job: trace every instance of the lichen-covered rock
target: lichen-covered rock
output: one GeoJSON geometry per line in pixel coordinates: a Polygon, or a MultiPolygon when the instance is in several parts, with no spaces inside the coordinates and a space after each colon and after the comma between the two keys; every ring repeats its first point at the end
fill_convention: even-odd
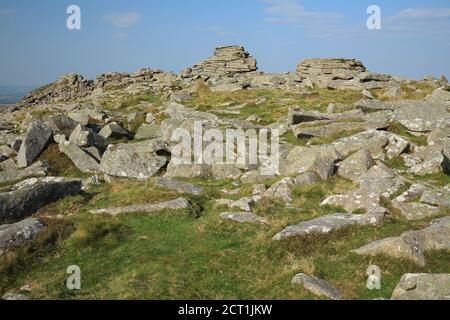
{"type": "Polygon", "coordinates": [[[76,167],[81,171],[85,173],[94,173],[99,171],[100,165],[98,160],[94,157],[89,154],[75,144],[69,141],[63,141],[59,146],[60,151],[70,158],[76,167]]]}
{"type": "Polygon", "coordinates": [[[240,223],[266,223],[265,219],[249,212],[225,212],[220,214],[220,218],[223,220],[229,220],[240,223]]]}
{"type": "Polygon", "coordinates": [[[8,183],[17,181],[33,177],[41,177],[47,174],[49,168],[48,163],[40,161],[28,167],[20,170],[18,170],[12,166],[10,170],[0,171],[0,183],[8,183]]]}
{"type": "Polygon", "coordinates": [[[343,177],[355,182],[359,181],[359,178],[371,168],[374,163],[373,159],[369,151],[363,149],[338,164],[338,174],[343,177]]]}
{"type": "Polygon", "coordinates": [[[29,218],[13,224],[0,225],[0,257],[4,251],[10,248],[19,246],[25,242],[32,240],[43,231],[44,231],[46,227],[40,220],[33,218],[29,218]]]}
{"type": "Polygon", "coordinates": [[[388,238],[372,242],[363,247],[353,251],[355,253],[359,255],[371,256],[384,255],[399,259],[408,259],[422,266],[426,265],[426,259],[424,253],[428,251],[432,251],[443,250],[450,251],[450,217],[445,217],[436,220],[427,228],[421,230],[405,232],[401,236],[397,237],[388,238]]]}
{"type": "Polygon", "coordinates": [[[63,114],[57,114],[46,121],[46,125],[52,130],[54,135],[63,135],[68,138],[78,125],[78,122],[77,122],[71,118],[63,114]]]}
{"type": "Polygon", "coordinates": [[[17,164],[19,168],[24,168],[30,165],[33,161],[37,159],[41,153],[47,146],[51,142],[53,134],[52,130],[48,127],[41,121],[37,121],[30,125],[27,131],[25,138],[22,143],[18,153],[17,160],[17,164]]]}
{"type": "Polygon", "coordinates": [[[0,193],[0,220],[16,220],[21,219],[34,213],[42,207],[50,203],[57,201],[66,197],[76,195],[80,192],[82,185],[81,179],[72,179],[57,177],[46,177],[44,178],[32,178],[15,185],[14,190],[10,192],[0,193]]]}
{"type": "Polygon", "coordinates": [[[203,192],[203,188],[199,186],[169,178],[159,177],[161,178],[157,178],[155,182],[155,186],[162,188],[173,190],[175,190],[179,192],[187,193],[195,195],[201,195],[203,192]]]}
{"type": "Polygon", "coordinates": [[[341,300],[343,299],[341,291],[332,285],[328,282],[322,279],[312,276],[301,273],[296,275],[292,280],[291,283],[301,285],[306,289],[315,295],[319,297],[325,297],[332,300],[341,300]]]}
{"type": "Polygon", "coordinates": [[[313,234],[326,234],[347,227],[354,225],[378,225],[383,218],[382,215],[369,214],[365,215],[357,215],[336,213],[331,215],[322,216],[309,221],[302,222],[296,225],[289,226],[273,237],[273,240],[280,240],[295,236],[301,236],[313,234]]]}
{"type": "Polygon", "coordinates": [[[91,129],[85,127],[80,124],[74,130],[70,136],[69,141],[80,147],[89,147],[93,146],[101,150],[105,150],[109,144],[104,137],[98,134],[91,129]]]}
{"type": "Polygon", "coordinates": [[[405,274],[401,279],[394,291],[391,298],[393,300],[450,300],[450,274],[405,274]]]}
{"type": "Polygon", "coordinates": [[[99,133],[99,135],[106,139],[111,138],[119,139],[122,138],[132,138],[132,134],[131,134],[126,130],[120,126],[117,122],[113,122],[113,123],[108,124],[101,129],[99,133]]]}
{"type": "Polygon", "coordinates": [[[92,214],[105,214],[109,215],[114,216],[121,214],[142,212],[146,212],[150,213],[155,212],[166,210],[181,210],[183,209],[188,210],[192,208],[191,203],[187,200],[183,198],[179,198],[177,199],[159,203],[147,204],[135,205],[123,207],[108,208],[104,209],[92,210],[89,212],[92,214]]]}
{"type": "Polygon", "coordinates": [[[110,145],[102,157],[100,165],[100,171],[112,176],[140,179],[146,179],[154,176],[167,164],[168,160],[167,156],[157,154],[164,154],[168,152],[167,144],[157,140],[144,141],[144,142],[114,145],[110,145]]]}

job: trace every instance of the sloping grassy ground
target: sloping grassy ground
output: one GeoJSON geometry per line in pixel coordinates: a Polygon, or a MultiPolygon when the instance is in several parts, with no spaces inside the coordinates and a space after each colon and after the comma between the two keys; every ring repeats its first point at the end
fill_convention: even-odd
{"type": "Polygon", "coordinates": [[[298,188],[294,191],[295,209],[287,209],[275,201],[262,201],[255,210],[269,219],[268,225],[242,225],[220,221],[218,215],[222,210],[214,207],[212,196],[217,196],[222,188],[232,188],[228,181],[202,182],[210,188],[205,197],[190,199],[202,208],[201,212],[169,211],[153,214],[133,214],[116,217],[91,216],[87,211],[93,208],[168,200],[178,196],[173,192],[155,188],[152,181],[131,183],[119,180],[110,185],[100,186],[86,194],[66,199],[43,208],[37,215],[45,216],[50,229],[36,241],[3,257],[0,266],[0,293],[10,290],[16,290],[25,285],[32,285],[31,298],[46,299],[317,299],[300,287],[289,284],[291,279],[297,272],[305,272],[327,279],[339,287],[348,299],[388,298],[403,274],[409,272],[448,272],[450,268],[450,254],[441,252],[429,254],[427,267],[420,268],[410,262],[381,257],[368,259],[349,252],[375,239],[399,235],[406,230],[422,228],[430,221],[410,222],[395,219],[381,227],[355,227],[325,236],[292,239],[280,242],[271,241],[271,237],[287,225],[341,210],[329,207],[319,207],[320,201],[329,194],[346,191],[352,184],[342,179],[334,178],[329,182],[306,188],[298,188]],[[366,290],[366,269],[373,264],[380,266],[383,272],[382,291],[366,290]],[[66,270],[69,265],[78,265],[82,271],[82,291],[68,291],[65,286],[66,270]]]}
{"type": "MultiPolygon", "coordinates": [[[[299,272],[315,275],[329,281],[341,289],[347,299],[388,298],[404,273],[413,272],[448,273],[450,269],[450,253],[434,252],[427,255],[428,263],[426,267],[419,267],[410,262],[383,257],[367,258],[354,255],[350,251],[377,239],[399,235],[406,230],[424,228],[432,219],[409,223],[395,216],[381,227],[359,227],[349,228],[329,235],[303,238],[299,237],[276,243],[270,239],[285,226],[343,210],[336,208],[318,206],[325,197],[352,189],[352,182],[336,177],[326,182],[308,187],[296,187],[293,193],[293,210],[276,201],[264,200],[257,205],[256,212],[269,220],[266,225],[244,225],[220,221],[219,214],[228,208],[214,206],[214,198],[238,198],[251,194],[252,185],[242,186],[238,195],[232,196],[222,193],[222,189],[233,190],[232,181],[188,181],[204,186],[206,195],[199,197],[186,196],[195,204],[192,211],[168,211],[155,214],[132,214],[115,217],[93,216],[88,213],[89,209],[162,201],[177,198],[180,194],[155,187],[153,181],[114,180],[112,184],[104,184],[78,196],[65,199],[41,209],[36,215],[43,218],[48,225],[48,230],[33,242],[7,253],[0,261],[0,294],[11,291],[18,291],[23,285],[31,285],[33,289],[27,296],[36,299],[317,299],[301,287],[290,284],[292,277],[299,272]],[[69,265],[79,265],[82,273],[82,291],[68,291],[65,285],[66,271],[69,265]],[[371,265],[378,265],[382,271],[382,290],[372,292],[366,288],[366,270],[371,265]]],[[[225,102],[239,103],[261,97],[268,98],[264,105],[257,106],[247,105],[249,115],[253,111],[269,123],[285,115],[290,104],[313,109],[323,109],[331,102],[351,103],[360,98],[359,94],[316,90],[305,96],[276,91],[248,91],[226,94],[215,94],[201,87],[191,104],[202,110],[210,110],[225,102]],[[290,98],[290,102],[280,100],[290,98]]],[[[81,176],[75,167],[51,146],[40,158],[50,162],[52,174],[66,176],[81,176]]],[[[449,177],[440,174],[423,177],[419,179],[441,186],[450,183],[449,177]]],[[[132,110],[142,99],[137,97],[134,102],[123,102],[132,110]]],[[[403,133],[403,128],[396,127],[391,130],[403,133]]]]}

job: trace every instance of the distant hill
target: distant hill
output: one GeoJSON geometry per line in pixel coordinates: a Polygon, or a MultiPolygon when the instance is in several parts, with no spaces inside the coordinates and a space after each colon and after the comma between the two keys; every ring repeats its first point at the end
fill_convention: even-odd
{"type": "Polygon", "coordinates": [[[32,90],[32,87],[25,87],[5,86],[0,86],[0,104],[10,104],[18,102],[28,93],[32,90]]]}

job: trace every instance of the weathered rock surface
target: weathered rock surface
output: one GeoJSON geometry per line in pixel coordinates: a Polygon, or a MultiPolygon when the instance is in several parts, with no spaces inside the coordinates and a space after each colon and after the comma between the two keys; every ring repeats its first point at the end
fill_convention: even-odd
{"type": "Polygon", "coordinates": [[[240,223],[266,223],[265,219],[249,212],[225,212],[220,214],[220,218],[223,220],[229,220],[240,223]]]}
{"type": "Polygon", "coordinates": [[[100,166],[99,161],[81,148],[75,144],[69,141],[63,141],[59,146],[60,151],[70,158],[76,167],[81,171],[85,173],[94,173],[99,171],[100,166]]]}
{"type": "Polygon", "coordinates": [[[370,152],[365,149],[361,150],[338,164],[338,174],[343,177],[353,181],[354,182],[358,182],[361,176],[369,170],[373,166],[374,162],[370,152]]]}
{"type": "Polygon", "coordinates": [[[161,141],[155,140],[151,140],[142,142],[126,144],[110,145],[102,157],[99,170],[112,176],[133,178],[138,179],[146,179],[154,176],[166,165],[168,161],[167,157],[158,155],[158,153],[167,152],[167,145],[161,141]]]}
{"type": "Polygon", "coordinates": [[[41,153],[47,146],[51,141],[53,134],[52,130],[48,127],[41,121],[37,121],[30,125],[27,131],[25,138],[20,147],[17,158],[17,164],[19,168],[24,168],[30,165],[33,161],[37,159],[41,153]]]}
{"type": "Polygon", "coordinates": [[[407,232],[398,237],[387,238],[370,243],[363,247],[353,251],[355,254],[368,256],[383,255],[399,259],[408,259],[422,266],[426,264],[425,252],[435,250],[443,250],[450,251],[450,216],[435,220],[428,228],[420,230],[407,232]]]}
{"type": "Polygon", "coordinates": [[[69,141],[80,147],[95,147],[101,150],[105,150],[109,144],[104,137],[98,134],[91,129],[85,127],[79,124],[74,130],[70,136],[69,141]]]}
{"type": "Polygon", "coordinates": [[[18,246],[27,241],[32,240],[43,231],[44,231],[46,227],[40,220],[33,218],[29,218],[13,224],[0,225],[0,257],[3,252],[10,248],[18,246]]]}
{"type": "Polygon", "coordinates": [[[450,274],[405,274],[401,279],[394,291],[391,298],[393,300],[450,300],[450,274]]]}
{"type": "Polygon", "coordinates": [[[354,225],[378,225],[383,218],[382,215],[369,214],[365,215],[360,215],[342,214],[338,213],[333,215],[322,216],[309,221],[302,222],[296,225],[289,226],[273,237],[273,240],[280,240],[295,236],[303,236],[313,234],[326,234],[347,227],[354,225]]]}
{"type": "Polygon", "coordinates": [[[0,183],[4,183],[13,182],[33,177],[41,177],[46,175],[48,171],[49,167],[47,163],[39,161],[32,165],[24,169],[18,170],[15,169],[11,170],[0,171],[0,183]]]}
{"type": "Polygon", "coordinates": [[[85,97],[90,94],[93,89],[93,81],[85,80],[81,75],[73,74],[63,75],[60,79],[52,83],[39,88],[33,91],[23,98],[21,105],[31,105],[42,104],[50,102],[62,102],[73,101],[77,99],[85,97]]]}
{"type": "Polygon", "coordinates": [[[317,278],[318,277],[307,275],[302,273],[297,275],[291,280],[292,284],[296,284],[301,285],[306,289],[315,295],[319,297],[325,297],[332,300],[343,300],[342,294],[339,289],[338,289],[325,280],[317,278]]]}
{"type": "Polygon", "coordinates": [[[70,137],[71,134],[75,129],[78,125],[78,122],[77,122],[71,118],[63,114],[57,114],[46,121],[46,125],[52,130],[54,135],[63,135],[66,137],[70,137]]]}
{"type": "Polygon", "coordinates": [[[57,201],[66,197],[76,195],[80,192],[82,185],[81,180],[56,177],[47,177],[43,178],[32,178],[24,181],[16,185],[13,192],[0,193],[0,220],[16,220],[21,219],[34,213],[42,207],[50,203],[57,201]]]}
{"type": "Polygon", "coordinates": [[[103,127],[99,133],[99,135],[106,139],[111,138],[119,139],[124,137],[128,138],[132,138],[132,134],[131,134],[126,130],[120,126],[117,122],[113,122],[103,127]]]}
{"type": "Polygon", "coordinates": [[[148,213],[161,211],[166,210],[180,210],[184,209],[188,210],[192,208],[191,203],[187,200],[183,198],[179,198],[177,199],[159,203],[149,204],[135,205],[123,207],[119,207],[103,209],[93,210],[90,211],[91,214],[105,214],[115,216],[121,214],[141,212],[148,212],[148,213]]]}
{"type": "Polygon", "coordinates": [[[155,186],[162,188],[173,190],[184,193],[188,193],[194,195],[201,195],[204,191],[202,187],[180,181],[174,179],[159,177],[161,178],[157,178],[155,182],[155,186]]]}

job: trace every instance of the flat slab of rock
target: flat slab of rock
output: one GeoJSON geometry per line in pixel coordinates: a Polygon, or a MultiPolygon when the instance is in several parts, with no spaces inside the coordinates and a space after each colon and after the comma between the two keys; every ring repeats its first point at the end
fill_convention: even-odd
{"type": "Polygon", "coordinates": [[[420,220],[432,217],[438,214],[441,210],[437,207],[434,207],[423,203],[415,202],[398,202],[394,201],[393,206],[398,209],[401,213],[407,220],[414,221],[420,220]]]}
{"type": "Polygon", "coordinates": [[[16,220],[21,219],[34,213],[44,206],[50,203],[55,202],[66,197],[77,195],[80,191],[82,187],[82,181],[77,179],[70,179],[58,177],[47,177],[43,178],[32,178],[24,181],[14,186],[14,191],[4,193],[0,193],[0,220],[16,220]]]}
{"type": "Polygon", "coordinates": [[[273,239],[278,241],[287,238],[297,236],[301,236],[313,234],[326,234],[347,227],[354,225],[374,225],[379,224],[381,218],[374,215],[357,215],[336,213],[335,214],[319,217],[309,221],[305,221],[293,226],[289,226],[273,237],[273,239]]]}
{"type": "Polygon", "coordinates": [[[243,211],[249,212],[252,211],[257,201],[261,198],[259,197],[253,196],[255,197],[245,197],[238,200],[224,199],[219,199],[215,201],[215,204],[219,206],[227,206],[231,208],[238,208],[243,211]]]}
{"type": "Polygon", "coordinates": [[[0,257],[4,251],[10,248],[18,246],[27,241],[33,240],[37,235],[44,231],[46,227],[40,220],[33,218],[29,218],[13,224],[0,225],[0,257]]]}
{"type": "Polygon", "coordinates": [[[360,177],[368,171],[373,165],[374,161],[369,151],[363,148],[362,150],[354,154],[348,158],[338,164],[338,174],[343,177],[353,181],[354,182],[358,182],[360,177]]]}
{"type": "Polygon", "coordinates": [[[391,298],[393,300],[450,300],[450,274],[405,274],[401,279],[394,291],[391,298]]]}
{"type": "Polygon", "coordinates": [[[53,136],[53,131],[42,122],[40,121],[36,121],[29,126],[25,138],[20,147],[17,157],[17,164],[19,168],[24,168],[29,166],[32,162],[38,158],[41,153],[47,146],[50,143],[53,136]]]}
{"type": "Polygon", "coordinates": [[[192,208],[191,203],[187,200],[183,198],[179,198],[177,199],[159,203],[149,204],[135,205],[123,207],[108,208],[104,209],[92,210],[89,212],[92,214],[105,214],[115,216],[120,214],[142,212],[148,212],[148,213],[161,211],[166,210],[175,210],[190,209],[192,208]]]}
{"type": "Polygon", "coordinates": [[[220,218],[223,220],[229,220],[240,223],[266,223],[267,221],[263,218],[257,215],[253,214],[249,212],[225,212],[220,214],[220,218]]]}
{"type": "Polygon", "coordinates": [[[292,280],[292,284],[296,284],[301,285],[307,290],[319,297],[325,297],[332,300],[343,300],[340,290],[335,287],[328,282],[322,279],[312,276],[301,273],[296,275],[292,280]]]}
{"type": "Polygon", "coordinates": [[[63,141],[59,146],[60,151],[70,158],[76,167],[81,171],[85,173],[94,173],[99,171],[100,166],[99,161],[86,152],[75,144],[69,141],[63,141]]]}
{"type": "Polygon", "coordinates": [[[33,177],[39,177],[46,176],[49,168],[48,163],[39,161],[32,165],[24,169],[20,170],[16,170],[0,171],[0,183],[16,182],[17,181],[33,177]]]}
{"type": "Polygon", "coordinates": [[[359,255],[369,256],[384,255],[394,258],[401,259],[408,259],[422,266],[426,265],[426,259],[424,255],[425,251],[443,250],[450,251],[450,216],[435,220],[428,228],[420,230],[407,232],[398,237],[393,237],[375,241],[363,247],[353,251],[355,253],[359,255]]]}
{"type": "Polygon", "coordinates": [[[202,187],[198,186],[188,183],[176,180],[176,179],[167,178],[159,177],[161,178],[157,178],[155,182],[155,186],[167,189],[173,190],[184,193],[188,193],[194,195],[201,195],[204,191],[202,187]]]}

